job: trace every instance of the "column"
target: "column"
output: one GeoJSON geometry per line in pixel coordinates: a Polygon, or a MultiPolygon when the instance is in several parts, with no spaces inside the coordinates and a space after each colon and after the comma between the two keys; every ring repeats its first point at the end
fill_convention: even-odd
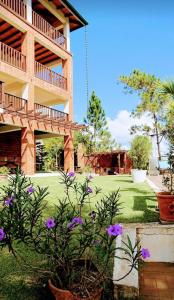
{"type": "MultiPolygon", "coordinates": [[[[62,67],[63,75],[67,80],[67,90],[69,94],[69,96],[66,103],[65,104],[65,109],[69,111],[69,120],[72,121],[73,119],[73,107],[72,96],[73,92],[72,83],[72,71],[73,73],[72,66],[72,57],[70,56],[67,60],[63,60],[62,63],[62,67]]],[[[65,112],[67,112],[66,110],[65,112]]]]}
{"type": "Polygon", "coordinates": [[[65,22],[63,33],[66,39],[67,49],[67,51],[71,52],[70,51],[70,31],[69,18],[66,18],[66,24],[65,22]]]}
{"type": "Polygon", "coordinates": [[[70,135],[64,136],[64,171],[73,171],[74,169],[74,156],[73,141],[72,132],[70,135]]]}
{"type": "Polygon", "coordinates": [[[84,147],[82,143],[80,143],[78,144],[77,153],[77,164],[80,169],[83,170],[85,166],[85,162],[84,151],[84,147]]]}
{"type": "Polygon", "coordinates": [[[34,76],[35,58],[35,48],[34,37],[32,33],[32,32],[29,31],[24,34],[24,35],[22,43],[22,55],[23,53],[26,57],[26,71],[28,79],[29,82],[24,86],[23,93],[25,97],[24,98],[28,100],[28,110],[30,111],[34,110],[34,86],[32,82],[34,76]]]}
{"type": "Polygon", "coordinates": [[[26,3],[27,11],[27,21],[31,23],[32,23],[32,0],[24,0],[25,5],[26,3]]]}
{"type": "Polygon", "coordinates": [[[35,141],[34,130],[33,132],[30,128],[24,127],[26,128],[22,128],[21,135],[21,168],[23,172],[27,175],[31,175],[35,173],[36,152],[35,141]]]}

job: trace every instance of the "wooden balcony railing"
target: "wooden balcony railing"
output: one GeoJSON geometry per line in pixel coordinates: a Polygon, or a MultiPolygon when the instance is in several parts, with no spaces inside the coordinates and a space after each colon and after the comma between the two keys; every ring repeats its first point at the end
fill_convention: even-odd
{"type": "Polygon", "coordinates": [[[2,4],[7,7],[9,8],[19,15],[23,18],[26,19],[27,14],[26,5],[23,1],[19,0],[0,0],[0,4],[2,4]]]}
{"type": "Polygon", "coordinates": [[[27,113],[27,100],[21,98],[10,94],[5,93],[3,98],[1,93],[0,98],[0,107],[9,111],[25,113],[27,113]]]}
{"type": "Polygon", "coordinates": [[[49,119],[53,121],[67,121],[68,119],[68,115],[65,113],[49,107],[35,103],[35,115],[42,118],[43,117],[49,119]]]}
{"type": "MultiPolygon", "coordinates": [[[[68,121],[68,114],[52,108],[36,103],[34,105],[34,111],[28,111],[28,104],[27,100],[24,99],[4,92],[4,88],[3,85],[5,84],[0,81],[0,108],[6,110],[10,113],[10,112],[14,112],[18,113],[27,114],[33,118],[33,116],[38,119],[45,119],[53,121],[59,121],[61,122],[68,121]]],[[[2,109],[1,111],[0,109],[0,113],[3,113],[2,109]]]]}
{"type": "Polygon", "coordinates": [[[65,90],[67,90],[67,79],[59,74],[53,71],[47,67],[43,65],[36,61],[35,62],[35,76],[38,78],[48,82],[56,86],[65,90]]]}
{"type": "Polygon", "coordinates": [[[48,37],[54,41],[57,44],[63,48],[66,49],[66,39],[63,34],[61,34],[59,30],[55,28],[50,24],[47,21],[34,11],[32,13],[32,24],[43,33],[48,37]]]}
{"type": "Polygon", "coordinates": [[[20,52],[9,46],[5,44],[0,42],[0,60],[15,67],[24,71],[26,71],[26,57],[20,52]]]}

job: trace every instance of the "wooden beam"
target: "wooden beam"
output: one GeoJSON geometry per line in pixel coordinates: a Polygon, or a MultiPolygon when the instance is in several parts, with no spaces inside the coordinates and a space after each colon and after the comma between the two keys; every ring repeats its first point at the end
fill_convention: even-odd
{"type": "Polygon", "coordinates": [[[55,5],[56,4],[52,4],[54,3],[47,1],[49,0],[39,0],[40,3],[45,7],[59,20],[64,24],[66,23],[66,19],[64,15],[61,11],[62,10],[58,10],[55,5]]]}
{"type": "Polygon", "coordinates": [[[16,34],[15,35],[8,39],[3,39],[2,41],[3,43],[3,40],[9,43],[12,41],[14,41],[18,36],[18,39],[21,35],[21,32],[20,32],[16,34]]]}
{"type": "Polygon", "coordinates": [[[15,28],[11,30],[6,30],[8,31],[4,34],[0,35],[1,41],[2,42],[6,41],[9,42],[12,40],[15,40],[17,36],[18,34],[18,36],[22,34],[21,33],[17,31],[16,30],[15,28]]]}

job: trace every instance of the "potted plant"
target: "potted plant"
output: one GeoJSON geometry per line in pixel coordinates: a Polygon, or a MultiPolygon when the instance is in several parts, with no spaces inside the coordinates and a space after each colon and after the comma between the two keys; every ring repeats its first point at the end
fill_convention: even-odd
{"type": "MultiPolygon", "coordinates": [[[[91,177],[87,177],[83,182],[78,182],[74,172],[63,173],[60,182],[64,187],[64,196],[59,199],[55,208],[50,216],[45,199],[48,194],[47,188],[35,187],[30,180],[17,171],[16,176],[10,177],[9,185],[2,188],[2,194],[0,202],[0,248],[6,247],[18,258],[18,253],[15,247],[16,244],[24,244],[41,255],[44,262],[43,274],[47,277],[50,290],[57,300],[100,300],[101,298],[104,286],[109,277],[112,278],[112,266],[116,245],[116,240],[123,233],[123,228],[121,224],[115,224],[115,218],[120,212],[119,191],[112,192],[108,195],[102,196],[100,202],[96,203],[95,210],[87,210],[87,206],[91,207],[91,199],[102,191],[96,187],[92,188],[91,177]]],[[[138,241],[134,246],[128,237],[127,243],[124,243],[124,249],[118,248],[123,251],[123,259],[130,261],[130,270],[127,276],[133,268],[137,268],[139,257],[147,258],[149,253],[146,249],[142,249],[138,241]]]]}
{"type": "Polygon", "coordinates": [[[170,147],[170,151],[168,157],[168,165],[169,163],[168,173],[163,175],[163,184],[166,186],[167,190],[168,191],[165,191],[157,193],[157,197],[160,215],[160,221],[163,223],[174,223],[174,147],[172,144],[170,147]]]}
{"type": "Polygon", "coordinates": [[[141,183],[145,181],[146,179],[147,170],[150,156],[152,148],[152,145],[149,137],[145,136],[135,136],[131,143],[131,148],[129,152],[130,157],[132,161],[133,167],[133,169],[131,173],[132,174],[133,182],[136,183],[141,183]]]}
{"type": "Polygon", "coordinates": [[[4,166],[2,167],[0,167],[0,179],[7,179],[10,172],[9,168],[8,168],[4,166]]]}

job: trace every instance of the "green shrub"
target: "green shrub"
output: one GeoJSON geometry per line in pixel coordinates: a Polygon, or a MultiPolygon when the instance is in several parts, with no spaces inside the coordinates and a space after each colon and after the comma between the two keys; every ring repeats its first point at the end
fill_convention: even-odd
{"type": "Polygon", "coordinates": [[[4,166],[2,167],[0,167],[0,174],[7,175],[11,172],[10,171],[9,168],[8,168],[4,166]]]}
{"type": "Polygon", "coordinates": [[[146,136],[137,136],[132,140],[131,144],[131,148],[129,152],[129,154],[133,164],[133,168],[136,169],[141,169],[146,170],[148,166],[149,160],[151,154],[152,148],[152,144],[150,138],[146,136]]]}

